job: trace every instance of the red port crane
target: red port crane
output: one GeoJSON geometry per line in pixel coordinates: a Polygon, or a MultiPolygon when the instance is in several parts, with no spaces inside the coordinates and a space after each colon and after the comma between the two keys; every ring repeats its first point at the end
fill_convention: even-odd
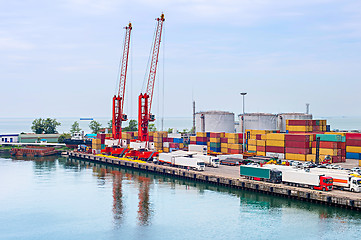
{"type": "Polygon", "coordinates": [[[130,23],[125,27],[126,31],[124,44],[122,61],[120,70],[120,74],[119,89],[117,95],[114,95],[113,100],[112,126],[112,131],[114,140],[115,139],[121,139],[121,134],[122,130],[121,125],[122,125],[122,121],[127,121],[127,115],[123,114],[124,101],[125,89],[127,73],[128,62],[130,43],[130,36],[132,28],[132,24],[130,23]]]}
{"type": "Polygon", "coordinates": [[[149,140],[148,126],[150,121],[155,121],[155,116],[151,114],[151,110],[153,94],[155,80],[157,68],[161,39],[162,30],[163,26],[163,23],[165,20],[163,12],[160,17],[161,18],[156,18],[157,22],[157,26],[155,34],[153,49],[150,68],[147,85],[146,92],[139,95],[138,118],[138,139],[144,142],[148,142],[149,140]]]}

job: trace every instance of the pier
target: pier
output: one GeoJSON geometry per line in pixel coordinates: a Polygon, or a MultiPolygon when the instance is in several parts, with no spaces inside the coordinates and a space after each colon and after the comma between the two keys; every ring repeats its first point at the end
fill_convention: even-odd
{"type": "Polygon", "coordinates": [[[313,190],[306,188],[295,187],[282,184],[276,184],[245,179],[239,176],[239,167],[223,166],[219,168],[206,168],[206,171],[201,172],[168,166],[145,162],[128,160],[124,158],[118,158],[94,155],[70,151],[67,155],[74,158],[78,158],[92,162],[96,162],[108,164],[115,166],[125,167],[167,175],[198,181],[235,188],[260,192],[271,195],[276,195],[298,200],[328,205],[357,210],[361,211],[361,193],[356,193],[345,191],[335,190],[328,192],[313,190]]]}

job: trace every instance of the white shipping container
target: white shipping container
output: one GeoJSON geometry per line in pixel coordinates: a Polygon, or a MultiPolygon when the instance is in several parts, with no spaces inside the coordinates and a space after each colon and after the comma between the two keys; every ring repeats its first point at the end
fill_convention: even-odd
{"type": "Polygon", "coordinates": [[[188,151],[193,152],[201,152],[199,153],[207,154],[207,146],[203,145],[198,145],[190,144],[188,147],[188,151]]]}

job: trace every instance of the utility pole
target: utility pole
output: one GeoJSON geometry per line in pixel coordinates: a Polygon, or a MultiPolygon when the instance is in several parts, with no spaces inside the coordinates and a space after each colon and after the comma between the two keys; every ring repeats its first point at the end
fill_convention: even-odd
{"type": "Polygon", "coordinates": [[[196,125],[196,118],[195,109],[196,111],[195,105],[195,101],[193,101],[193,129],[192,133],[195,134],[195,130],[196,131],[195,129],[196,125]]]}
{"type": "Polygon", "coordinates": [[[308,103],[306,103],[306,114],[309,114],[309,110],[310,104],[308,103]]]}
{"type": "Polygon", "coordinates": [[[243,93],[239,93],[242,95],[243,99],[243,108],[242,121],[242,125],[243,139],[242,144],[243,154],[245,151],[245,121],[244,117],[245,113],[245,95],[248,93],[244,92],[241,92],[243,93]]]}

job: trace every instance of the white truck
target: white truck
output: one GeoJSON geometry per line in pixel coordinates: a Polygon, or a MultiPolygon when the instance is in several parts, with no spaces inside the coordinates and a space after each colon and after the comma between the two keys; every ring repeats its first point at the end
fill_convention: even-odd
{"type": "Polygon", "coordinates": [[[333,181],[332,177],[326,176],[324,174],[307,172],[303,170],[287,170],[283,169],[282,172],[282,182],[288,184],[303,187],[308,187],[312,189],[327,191],[331,191],[333,188],[333,181]]]}
{"type": "Polygon", "coordinates": [[[192,154],[183,154],[176,151],[177,152],[171,153],[159,153],[158,160],[161,163],[166,163],[178,167],[194,169],[200,171],[204,171],[205,169],[205,165],[204,161],[198,158],[194,158],[192,154]]]}
{"type": "Polygon", "coordinates": [[[333,185],[338,189],[343,190],[347,190],[353,192],[361,192],[361,178],[349,175],[346,171],[339,170],[325,169],[311,169],[310,172],[315,173],[319,173],[324,174],[333,178],[333,185]]]}
{"type": "Polygon", "coordinates": [[[188,153],[193,154],[194,154],[193,156],[194,158],[198,158],[204,161],[207,166],[215,167],[215,168],[219,167],[220,163],[219,158],[214,156],[207,155],[207,146],[201,145],[189,145],[188,148],[188,153]]]}

